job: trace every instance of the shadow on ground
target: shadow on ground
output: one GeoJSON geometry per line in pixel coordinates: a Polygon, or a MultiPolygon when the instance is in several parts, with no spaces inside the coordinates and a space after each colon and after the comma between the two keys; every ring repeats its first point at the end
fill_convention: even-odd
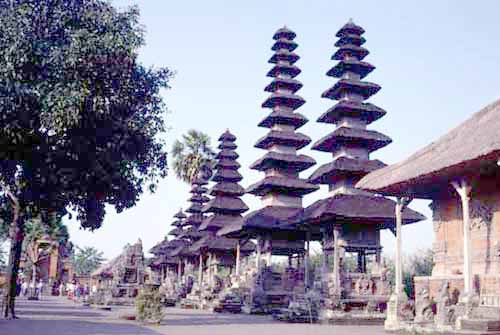
{"type": "Polygon", "coordinates": [[[161,335],[158,332],[132,324],[114,323],[103,323],[82,321],[66,320],[44,320],[20,319],[10,321],[0,320],[0,335],[62,335],[139,335],[161,335]]]}

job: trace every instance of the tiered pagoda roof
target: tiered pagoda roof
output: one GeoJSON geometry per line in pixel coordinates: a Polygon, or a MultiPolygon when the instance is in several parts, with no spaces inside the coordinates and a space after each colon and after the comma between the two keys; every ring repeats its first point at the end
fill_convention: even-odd
{"type": "MultiPolygon", "coordinates": [[[[370,153],[386,146],[393,141],[385,135],[367,128],[368,125],[384,116],[386,112],[382,109],[365,101],[380,90],[380,85],[363,80],[376,67],[362,60],[370,53],[362,46],[365,42],[363,28],[350,21],[335,34],[339,39],[335,44],[338,48],[331,59],[339,61],[327,72],[328,76],[338,78],[337,82],[323,93],[322,97],[338,101],[335,105],[318,118],[317,122],[336,124],[336,129],[313,144],[312,149],[332,153],[333,161],[320,166],[309,178],[310,183],[330,185],[330,197],[316,202],[304,210],[299,221],[312,223],[331,222],[331,220],[346,220],[352,223],[358,219],[364,223],[378,224],[382,227],[389,227],[394,224],[394,209],[395,205],[393,201],[356,188],[354,184],[367,174],[386,166],[382,161],[368,158],[370,153]]],[[[407,208],[403,214],[405,223],[420,221],[425,217],[407,208]]]]}
{"type": "MultiPolygon", "coordinates": [[[[238,156],[236,152],[237,145],[235,143],[236,137],[227,130],[219,138],[219,153],[217,156],[216,171],[212,178],[216,184],[210,189],[209,193],[212,197],[203,208],[203,213],[210,213],[211,215],[205,218],[202,224],[200,225],[199,230],[208,234],[193,244],[191,251],[197,251],[201,248],[205,248],[210,251],[235,251],[237,240],[215,235],[223,226],[242,222],[242,214],[249,209],[240,197],[246,192],[239,184],[242,179],[241,175],[238,171],[240,164],[236,161],[238,156]]],[[[242,247],[241,251],[246,252],[251,252],[253,248],[251,243],[247,243],[242,247]]]]}
{"type": "Polygon", "coordinates": [[[192,183],[192,187],[190,193],[192,194],[189,200],[192,203],[186,211],[189,215],[182,224],[188,228],[183,229],[183,234],[178,236],[183,243],[179,243],[179,245],[171,254],[172,256],[191,257],[196,255],[192,250],[193,244],[202,239],[207,235],[207,233],[199,230],[204,218],[202,211],[204,204],[210,199],[206,196],[207,188],[204,186],[209,183],[201,177],[197,177],[192,183]]]}
{"type": "Polygon", "coordinates": [[[314,159],[304,155],[296,154],[298,150],[308,145],[312,141],[309,137],[296,130],[308,122],[307,118],[295,111],[306,102],[297,92],[302,87],[302,83],[295,79],[301,71],[295,64],[300,58],[294,51],[298,46],[295,41],[296,33],[285,27],[278,30],[273,37],[275,41],[272,48],[275,52],[269,60],[273,67],[266,75],[273,78],[272,82],[265,87],[265,91],[272,94],[263,102],[262,107],[272,109],[271,113],[259,122],[259,127],[269,128],[268,133],[257,141],[255,147],[267,150],[266,154],[251,165],[251,168],[265,173],[265,177],[261,180],[247,188],[247,192],[264,198],[267,203],[264,207],[245,216],[244,222],[225,227],[218,232],[219,235],[233,236],[252,235],[259,232],[268,231],[276,232],[282,229],[293,231],[295,228],[291,225],[282,223],[283,219],[288,218],[302,209],[301,197],[318,189],[317,186],[299,178],[299,173],[315,164],[314,159]]]}

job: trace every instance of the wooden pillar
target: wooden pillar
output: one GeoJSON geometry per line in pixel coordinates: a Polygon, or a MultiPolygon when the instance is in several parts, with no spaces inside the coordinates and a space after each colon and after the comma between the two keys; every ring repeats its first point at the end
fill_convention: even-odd
{"type": "Polygon", "coordinates": [[[272,257],[272,241],[271,236],[267,236],[266,241],[265,239],[266,245],[266,251],[267,249],[266,256],[266,262],[268,267],[271,267],[272,257]]]}
{"type": "Polygon", "coordinates": [[[451,183],[454,188],[459,195],[461,199],[463,215],[463,250],[464,248],[463,257],[464,269],[463,273],[464,279],[464,288],[463,297],[467,299],[473,292],[473,282],[472,269],[470,243],[470,211],[469,207],[470,200],[471,186],[465,179],[459,180],[461,181],[451,183]]]}
{"type": "Polygon", "coordinates": [[[236,267],[235,272],[236,270],[236,276],[238,277],[240,274],[240,240],[238,240],[236,246],[236,267]]]}
{"type": "Polygon", "coordinates": [[[201,290],[203,275],[203,257],[202,253],[200,253],[199,258],[198,279],[198,285],[201,290]]]}
{"type": "Polygon", "coordinates": [[[208,285],[211,286],[212,284],[212,254],[210,253],[209,252],[208,257],[207,271],[208,281],[208,285]]]}
{"type": "Polygon", "coordinates": [[[309,287],[309,263],[310,243],[310,231],[307,231],[306,236],[306,247],[304,259],[305,271],[305,277],[304,275],[305,281],[305,286],[307,290],[309,287]]]}
{"type": "Polygon", "coordinates": [[[400,198],[397,198],[397,201],[395,209],[396,225],[396,245],[395,280],[395,292],[399,297],[403,291],[403,265],[402,242],[402,235],[403,211],[412,200],[409,198],[404,197],[400,198]]]}
{"type": "Polygon", "coordinates": [[[257,237],[256,254],[256,268],[259,273],[260,271],[260,267],[261,249],[261,240],[260,236],[257,237]]]}
{"type": "Polygon", "coordinates": [[[181,259],[179,259],[178,264],[178,280],[180,284],[182,277],[182,263],[181,259]]]}
{"type": "Polygon", "coordinates": [[[339,244],[340,232],[340,226],[336,225],[334,226],[333,227],[333,244],[334,248],[333,261],[333,270],[335,281],[335,285],[337,288],[340,287],[340,252],[339,248],[340,248],[339,244]]]}

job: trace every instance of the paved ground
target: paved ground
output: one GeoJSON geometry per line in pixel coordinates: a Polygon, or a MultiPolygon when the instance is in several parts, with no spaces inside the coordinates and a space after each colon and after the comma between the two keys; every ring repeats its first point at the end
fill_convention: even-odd
{"type": "Polygon", "coordinates": [[[132,321],[124,321],[119,319],[117,315],[128,312],[126,308],[113,308],[112,312],[83,307],[65,299],[51,297],[41,301],[28,301],[20,299],[17,306],[20,319],[11,321],[0,320],[0,335],[247,335],[332,335],[373,335],[384,334],[382,327],[374,326],[342,326],[320,325],[292,324],[277,322],[265,316],[221,314],[213,314],[209,312],[192,310],[185,310],[173,308],[166,309],[167,314],[161,325],[152,327],[142,326],[132,321]]]}

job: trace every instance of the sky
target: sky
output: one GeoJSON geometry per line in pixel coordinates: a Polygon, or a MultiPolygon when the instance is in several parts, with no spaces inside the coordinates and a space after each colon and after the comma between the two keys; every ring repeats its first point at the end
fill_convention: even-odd
{"type": "MultiPolygon", "coordinates": [[[[271,55],[272,36],[277,29],[285,25],[296,32],[299,46],[295,51],[302,57],[296,64],[303,72],[297,77],[305,86],[298,92],[307,102],[298,110],[311,121],[299,130],[308,135],[315,141],[332,131],[335,125],[317,123],[316,119],[335,102],[320,97],[322,93],[336,82],[325,74],[335,63],[330,58],[335,51],[335,32],[351,18],[365,29],[366,47],[371,53],[365,60],[377,67],[366,79],[382,86],[381,91],[369,100],[387,111],[387,115],[368,127],[392,137],[393,143],[370,156],[391,165],[442,136],[481,108],[500,97],[500,21],[497,16],[500,6],[499,1],[426,1],[340,1],[336,0],[282,1],[226,1],[216,0],[206,1],[114,0],[113,4],[121,8],[136,4],[141,10],[141,22],[146,30],[146,44],[140,51],[140,61],[147,66],[167,67],[177,72],[170,89],[162,93],[170,112],[165,119],[169,129],[166,138],[169,151],[175,140],[192,128],[200,130],[211,136],[214,146],[219,135],[227,129],[236,135],[244,187],[262,178],[260,172],[249,169],[250,164],[262,156],[264,151],[253,147],[256,140],[265,134],[268,129],[257,127],[258,122],[271,111],[260,107],[268,94],[262,90],[272,80],[265,75],[272,65],[267,62],[271,55]]],[[[73,242],[79,246],[93,246],[103,251],[108,259],[120,254],[124,245],[142,239],[145,252],[164,237],[179,207],[186,208],[189,187],[175,178],[171,170],[169,176],[161,182],[155,194],[144,193],[136,207],[118,214],[109,206],[102,228],[94,232],[82,231],[76,221],[66,219],[73,242]]],[[[403,247],[406,254],[432,246],[433,236],[432,222],[427,221],[403,227],[403,247]]],[[[320,165],[329,161],[332,155],[311,150],[309,146],[299,152],[316,158],[318,164],[301,174],[306,178],[320,165]]],[[[391,232],[382,232],[382,242],[386,255],[392,256],[395,246],[395,239],[391,232]]],[[[428,201],[413,201],[411,207],[431,218],[428,201]]],[[[327,195],[323,185],[321,190],[305,197],[305,206],[327,195]]],[[[243,199],[252,210],[260,208],[259,198],[247,194],[243,199]]]]}

